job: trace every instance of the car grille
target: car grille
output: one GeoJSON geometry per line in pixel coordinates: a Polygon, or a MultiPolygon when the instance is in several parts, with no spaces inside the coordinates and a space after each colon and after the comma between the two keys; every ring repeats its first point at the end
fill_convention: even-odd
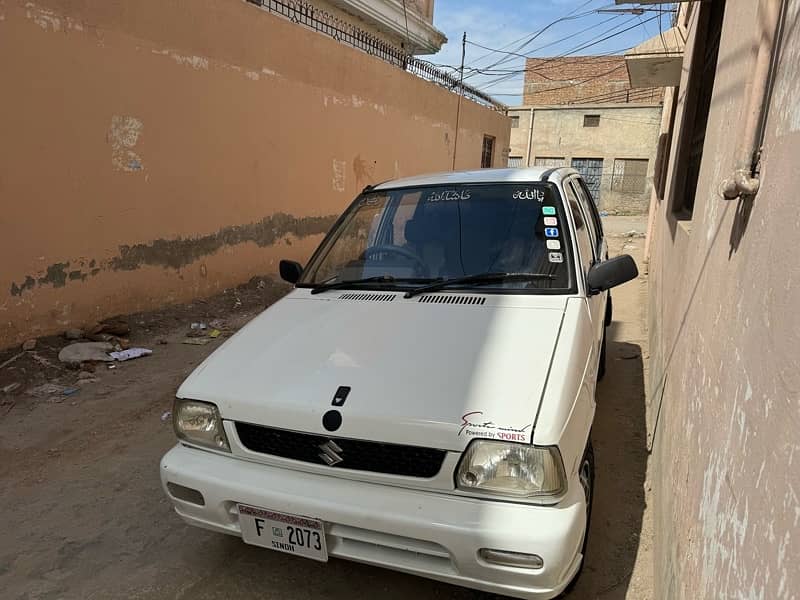
{"type": "Polygon", "coordinates": [[[430,478],[438,473],[446,455],[444,450],[307,434],[245,423],[237,422],[236,427],[239,439],[244,447],[251,451],[330,467],[422,478],[430,478]],[[333,450],[329,444],[327,453],[319,447],[333,441],[333,450]],[[341,461],[335,462],[339,457],[341,461]]]}

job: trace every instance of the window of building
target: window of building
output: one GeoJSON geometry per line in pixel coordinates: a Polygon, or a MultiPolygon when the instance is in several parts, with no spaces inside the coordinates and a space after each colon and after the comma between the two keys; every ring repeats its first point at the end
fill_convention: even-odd
{"type": "Polygon", "coordinates": [[[534,166],[549,167],[562,167],[566,165],[565,157],[545,157],[537,156],[534,160],[534,166]]]}
{"type": "Polygon", "coordinates": [[[600,115],[584,115],[584,119],[583,124],[584,127],[599,127],[600,123],[600,115]]]}
{"type": "Polygon", "coordinates": [[[508,163],[508,167],[512,167],[516,168],[524,166],[523,165],[523,157],[519,156],[509,156],[508,163]]]}
{"type": "Polygon", "coordinates": [[[481,168],[491,168],[493,164],[493,159],[495,138],[492,136],[484,135],[483,140],[481,163],[481,168]]]}
{"type": "Polygon", "coordinates": [[[673,210],[680,218],[691,219],[695,201],[716,72],[725,6],[725,0],[700,4],[694,51],[690,69],[679,148],[674,165],[674,172],[681,174],[673,193],[673,210]]]}
{"type": "Polygon", "coordinates": [[[612,191],[639,194],[644,193],[646,189],[648,165],[648,159],[615,159],[611,187],[612,191]]]}
{"type": "Polygon", "coordinates": [[[512,116],[510,117],[511,123],[511,128],[519,128],[520,118],[519,116],[512,116]]]}

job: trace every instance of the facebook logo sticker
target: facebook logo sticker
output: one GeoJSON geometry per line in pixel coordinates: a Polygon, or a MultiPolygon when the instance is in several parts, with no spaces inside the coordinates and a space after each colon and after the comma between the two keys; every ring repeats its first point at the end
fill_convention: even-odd
{"type": "Polygon", "coordinates": [[[558,228],[545,228],[545,233],[546,237],[553,238],[558,237],[559,233],[558,228]]]}

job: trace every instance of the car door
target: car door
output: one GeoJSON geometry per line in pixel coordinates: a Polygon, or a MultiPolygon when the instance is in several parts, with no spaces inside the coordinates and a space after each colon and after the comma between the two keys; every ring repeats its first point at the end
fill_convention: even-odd
{"type": "MultiPolygon", "coordinates": [[[[579,202],[592,226],[591,228],[595,233],[594,239],[596,251],[596,260],[601,261],[608,259],[608,245],[604,235],[601,218],[596,204],[592,198],[588,188],[587,184],[582,177],[577,177],[572,180],[573,186],[578,196],[579,202]]],[[[610,312],[611,292],[605,292],[597,296],[602,296],[603,313],[603,322],[596,333],[600,336],[601,344],[604,333],[604,328],[611,323],[605,318],[610,316],[610,312]]]]}
{"type": "MultiPolygon", "coordinates": [[[[577,177],[572,177],[565,182],[564,187],[570,209],[573,215],[584,277],[584,283],[590,267],[600,260],[604,241],[598,237],[597,224],[592,215],[590,207],[581,202],[579,193],[580,185],[577,177]]],[[[588,295],[586,299],[590,315],[594,337],[593,344],[594,359],[593,363],[596,367],[599,360],[604,330],[604,326],[607,291],[598,294],[588,295]]]]}

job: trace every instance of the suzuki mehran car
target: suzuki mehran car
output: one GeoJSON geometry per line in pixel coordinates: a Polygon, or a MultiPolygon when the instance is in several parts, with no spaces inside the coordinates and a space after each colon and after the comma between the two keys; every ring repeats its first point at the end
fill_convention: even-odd
{"type": "Polygon", "coordinates": [[[581,568],[592,500],[594,460],[590,436],[595,409],[595,386],[604,366],[605,329],[610,320],[608,289],[638,276],[636,266],[628,255],[609,259],[598,212],[579,173],[569,168],[480,170],[413,177],[367,187],[338,220],[305,266],[283,260],[280,272],[295,288],[223,344],[180,385],[172,414],[178,442],[161,460],[161,480],[177,514],[189,524],[236,536],[249,544],[321,562],[337,556],[492,593],[522,598],[554,598],[568,586],[581,568]]]}

